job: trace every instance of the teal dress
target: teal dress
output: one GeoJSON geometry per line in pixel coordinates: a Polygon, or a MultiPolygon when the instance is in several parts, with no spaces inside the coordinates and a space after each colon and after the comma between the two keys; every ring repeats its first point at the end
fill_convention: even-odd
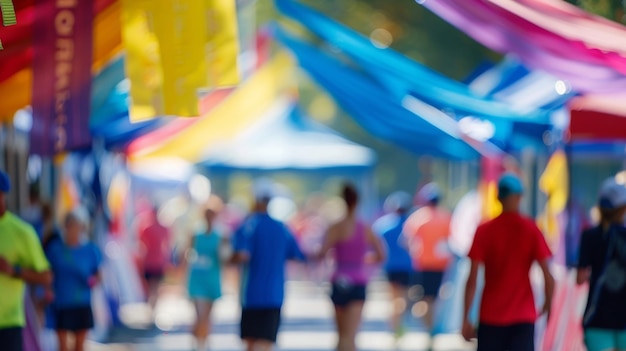
{"type": "Polygon", "coordinates": [[[217,233],[213,232],[210,234],[199,234],[194,237],[192,250],[190,254],[189,261],[188,291],[190,298],[213,301],[221,297],[221,265],[219,255],[219,251],[221,242],[221,238],[217,233]]]}

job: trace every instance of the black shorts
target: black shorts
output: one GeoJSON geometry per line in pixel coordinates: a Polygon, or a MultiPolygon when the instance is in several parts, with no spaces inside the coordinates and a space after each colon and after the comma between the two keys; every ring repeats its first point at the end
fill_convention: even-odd
{"type": "Polygon", "coordinates": [[[478,345],[477,351],[498,351],[502,350],[517,351],[534,351],[534,324],[530,323],[524,323],[505,326],[497,326],[481,323],[480,322],[477,335],[478,345]]]}
{"type": "Polygon", "coordinates": [[[423,292],[424,297],[436,298],[438,296],[439,292],[443,279],[444,272],[434,271],[421,271],[417,273],[418,279],[418,284],[422,286],[423,292]]]}
{"type": "Polygon", "coordinates": [[[92,309],[90,306],[81,306],[83,307],[59,308],[55,308],[55,329],[60,330],[75,331],[88,330],[94,328],[94,321],[92,309]]]}
{"type": "Polygon", "coordinates": [[[240,335],[242,339],[258,339],[268,341],[275,343],[277,339],[278,330],[280,325],[281,317],[281,308],[244,308],[242,311],[240,329],[240,335]]]}
{"type": "Polygon", "coordinates": [[[409,287],[415,283],[415,273],[408,271],[388,271],[386,272],[388,282],[406,287],[409,287]]]}
{"type": "Polygon", "coordinates": [[[11,351],[23,351],[23,327],[12,327],[10,328],[0,328],[0,344],[2,350],[11,351]]]}
{"type": "Polygon", "coordinates": [[[164,270],[159,270],[153,269],[151,270],[145,270],[144,273],[144,277],[146,281],[152,281],[157,280],[155,281],[160,281],[163,279],[164,275],[164,270]]]}
{"type": "Polygon", "coordinates": [[[346,285],[340,284],[333,282],[332,286],[331,299],[335,306],[344,307],[353,302],[362,302],[366,300],[366,285],[346,285]]]}

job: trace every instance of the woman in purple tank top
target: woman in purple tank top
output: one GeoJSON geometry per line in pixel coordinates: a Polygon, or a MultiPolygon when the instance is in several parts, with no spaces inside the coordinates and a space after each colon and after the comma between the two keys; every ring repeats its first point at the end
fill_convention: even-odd
{"type": "Polygon", "coordinates": [[[331,296],[335,309],[335,319],[338,332],[338,338],[337,351],[356,351],[356,335],[360,326],[362,311],[366,296],[366,286],[369,279],[367,266],[372,263],[377,264],[384,262],[385,258],[384,248],[378,236],[374,235],[369,226],[357,219],[356,210],[358,202],[358,194],[354,186],[345,183],[342,190],[342,196],[346,204],[347,211],[345,217],[330,227],[325,236],[319,256],[324,257],[330,250],[334,248],[335,270],[332,276],[332,292],[331,296]],[[370,248],[374,249],[374,254],[369,260],[368,253],[370,248]]]}

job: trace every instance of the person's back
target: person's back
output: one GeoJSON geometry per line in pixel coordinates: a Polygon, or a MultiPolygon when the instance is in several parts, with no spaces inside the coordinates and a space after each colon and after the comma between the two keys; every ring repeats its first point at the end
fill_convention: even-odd
{"type": "Polygon", "coordinates": [[[284,224],[272,218],[267,213],[258,213],[249,217],[242,226],[243,231],[237,235],[247,236],[249,241],[248,247],[250,258],[248,263],[244,265],[245,289],[242,293],[242,302],[245,307],[281,307],[284,297],[285,265],[288,259],[305,259],[300,251],[293,236],[288,230],[284,224]]]}
{"type": "Polygon", "coordinates": [[[516,213],[504,213],[494,219],[480,226],[477,230],[475,239],[481,246],[475,245],[469,254],[470,258],[480,257],[483,263],[485,284],[482,297],[480,316],[481,322],[498,325],[502,325],[525,322],[533,324],[537,316],[529,275],[532,264],[537,260],[541,244],[542,234],[531,219],[516,213]]]}
{"type": "Polygon", "coordinates": [[[353,230],[345,237],[337,241],[334,246],[335,255],[335,263],[336,267],[332,280],[337,283],[362,284],[366,284],[368,280],[367,268],[365,261],[365,256],[369,247],[367,240],[364,223],[360,221],[356,221],[353,230]]]}
{"type": "Polygon", "coordinates": [[[422,271],[436,271],[441,272],[446,270],[451,260],[451,255],[447,245],[447,241],[450,234],[450,229],[451,215],[446,209],[436,206],[429,205],[421,208],[409,217],[405,226],[409,238],[418,244],[413,246],[415,250],[412,254],[415,269],[422,271]]]}
{"type": "Polygon", "coordinates": [[[170,240],[168,228],[162,225],[156,220],[145,227],[141,233],[140,239],[143,246],[143,264],[146,271],[163,273],[162,271],[169,261],[169,250],[170,240]]]}

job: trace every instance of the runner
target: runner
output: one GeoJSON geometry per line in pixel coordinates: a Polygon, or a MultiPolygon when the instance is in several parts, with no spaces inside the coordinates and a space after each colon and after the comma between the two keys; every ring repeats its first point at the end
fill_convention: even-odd
{"type": "Polygon", "coordinates": [[[367,263],[378,264],[384,262],[386,258],[383,244],[379,237],[375,235],[369,227],[357,218],[358,193],[355,187],[349,184],[344,184],[342,191],[342,197],[345,202],[347,211],[344,218],[330,227],[325,236],[318,257],[323,257],[333,248],[336,267],[332,279],[332,289],[331,298],[335,308],[335,319],[338,336],[337,351],[356,351],[356,335],[360,326],[363,306],[366,299],[366,289],[369,278],[367,263]],[[368,261],[367,252],[371,246],[374,250],[374,256],[368,261]]]}
{"type": "Polygon", "coordinates": [[[429,183],[422,187],[417,195],[419,202],[425,205],[415,212],[407,219],[404,229],[413,263],[413,267],[418,273],[419,284],[423,289],[423,300],[424,305],[423,319],[428,331],[432,333],[434,316],[434,309],[445,272],[449,267],[452,257],[448,244],[450,233],[451,214],[444,208],[439,205],[441,198],[441,191],[435,183],[429,183]]]}
{"type": "Polygon", "coordinates": [[[478,333],[478,351],[534,351],[534,324],[538,315],[531,286],[529,275],[532,264],[538,262],[543,272],[545,283],[545,301],[542,312],[549,315],[554,287],[554,281],[547,265],[551,254],[544,237],[533,220],[520,214],[520,205],[523,189],[521,181],[513,174],[505,174],[498,182],[498,198],[502,205],[503,213],[496,218],[478,227],[468,256],[471,260],[471,267],[465,290],[464,319],[462,334],[467,341],[476,336],[476,330],[470,319],[470,311],[476,290],[479,267],[484,266],[485,282],[480,307],[478,333]]]}
{"type": "Polygon", "coordinates": [[[234,255],[232,261],[241,264],[241,296],[242,311],[240,328],[241,338],[245,342],[247,351],[270,351],[276,341],[281,319],[281,310],[284,298],[285,266],[288,259],[306,260],[293,235],[284,224],[270,217],[267,211],[269,202],[274,195],[274,186],[269,180],[258,180],[254,185],[255,204],[253,213],[248,216],[234,235],[234,255]]]}
{"type": "Polygon", "coordinates": [[[411,196],[407,193],[403,192],[394,192],[386,200],[384,206],[388,213],[376,221],[373,225],[373,231],[384,239],[388,252],[387,260],[384,267],[390,287],[390,292],[393,309],[391,317],[391,328],[396,338],[401,337],[404,333],[404,326],[402,321],[407,305],[407,295],[408,289],[413,283],[415,276],[412,264],[411,258],[404,242],[403,228],[409,212],[412,206],[411,196]]]}
{"type": "Polygon", "coordinates": [[[583,232],[581,240],[577,279],[578,284],[590,281],[589,294],[583,322],[585,341],[588,351],[626,350],[626,229],[623,225],[626,211],[626,186],[617,183],[612,178],[604,182],[600,190],[598,206],[601,214],[601,219],[599,225],[583,232]]]}
{"type": "Polygon", "coordinates": [[[94,327],[94,322],[91,304],[91,292],[93,287],[100,282],[99,268],[101,261],[101,254],[95,245],[85,240],[85,232],[87,224],[86,214],[73,211],[66,215],[64,225],[63,242],[59,244],[49,247],[48,255],[55,277],[53,282],[54,294],[53,310],[54,314],[54,325],[58,339],[59,351],[70,351],[68,338],[74,338],[74,351],[83,351],[88,331],[94,327]]]}
{"type": "Polygon", "coordinates": [[[218,212],[219,208],[210,203],[204,211],[206,226],[205,232],[196,235],[192,238],[189,249],[186,255],[189,267],[188,286],[188,293],[194,304],[196,312],[196,320],[193,329],[193,334],[196,342],[195,349],[198,351],[204,350],[206,346],[206,340],[210,333],[211,327],[211,312],[214,302],[221,297],[221,261],[220,248],[224,242],[221,236],[217,233],[213,227],[213,223],[218,212]]]}
{"type": "Polygon", "coordinates": [[[147,223],[140,233],[140,256],[142,260],[143,273],[147,295],[147,302],[153,311],[155,307],[158,299],[158,290],[165,274],[165,271],[171,257],[170,232],[168,228],[164,226],[159,222],[157,214],[158,210],[155,207],[147,216],[147,223]]]}
{"type": "Polygon", "coordinates": [[[23,329],[25,324],[24,301],[26,283],[40,285],[49,285],[52,281],[52,276],[37,234],[32,227],[12,213],[7,210],[6,197],[10,190],[10,183],[8,175],[0,170],[0,306],[0,348],[4,351],[23,351],[23,329]]]}

